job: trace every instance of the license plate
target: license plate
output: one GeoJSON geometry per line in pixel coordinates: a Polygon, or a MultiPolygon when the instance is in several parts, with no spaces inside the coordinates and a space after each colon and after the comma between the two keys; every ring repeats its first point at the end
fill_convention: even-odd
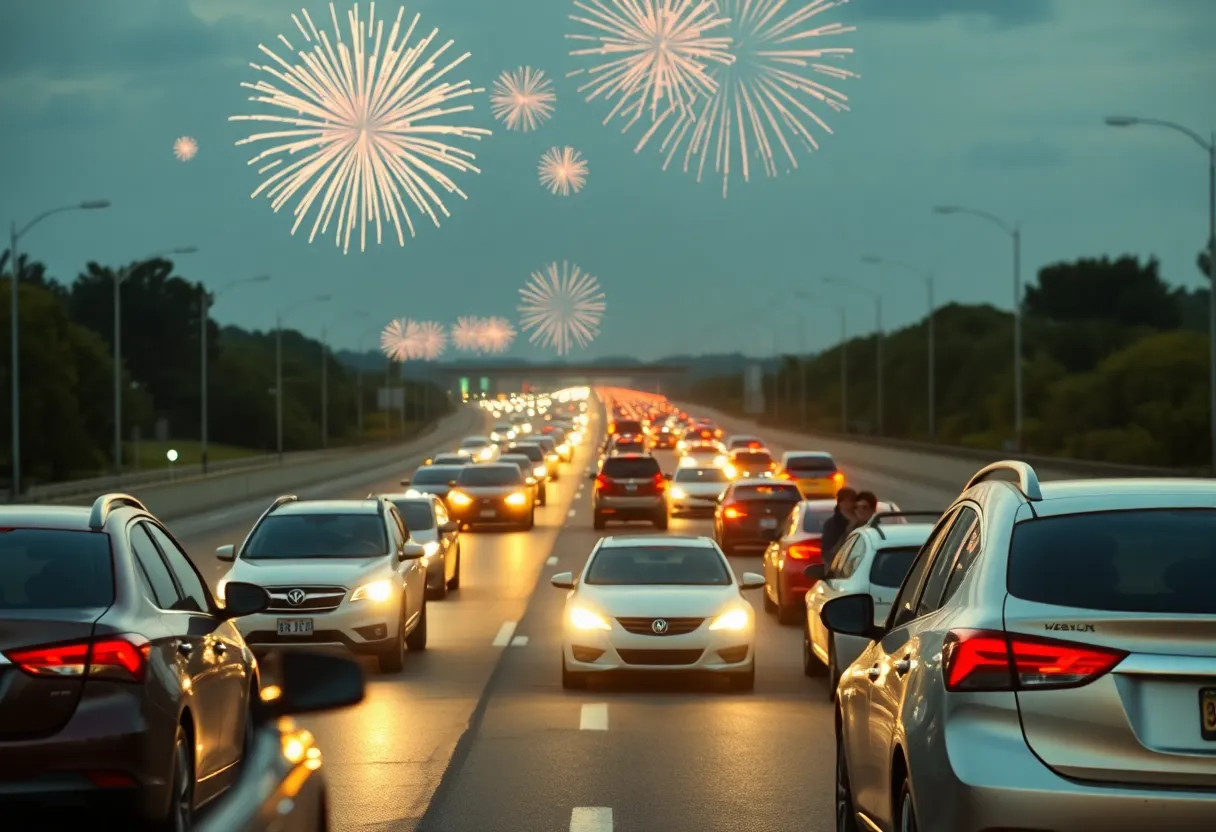
{"type": "Polygon", "coordinates": [[[1201,735],[1204,740],[1216,741],[1216,687],[1207,687],[1199,690],[1201,735]]]}
{"type": "Polygon", "coordinates": [[[277,619],[277,631],[279,635],[293,636],[298,635],[312,635],[313,631],[313,619],[277,619]]]}
{"type": "Polygon", "coordinates": [[[480,516],[483,518],[494,518],[497,514],[496,510],[492,509],[485,509],[480,512],[480,516]]]}
{"type": "Polygon", "coordinates": [[[638,487],[636,484],[626,484],[626,492],[636,492],[638,487]]]}
{"type": "Polygon", "coordinates": [[[760,529],[775,529],[777,526],[777,518],[763,518],[760,522],[760,529]]]}

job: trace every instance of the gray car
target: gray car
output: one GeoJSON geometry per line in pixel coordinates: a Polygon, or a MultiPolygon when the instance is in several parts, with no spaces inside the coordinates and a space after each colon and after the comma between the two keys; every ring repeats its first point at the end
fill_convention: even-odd
{"type": "Polygon", "coordinates": [[[604,529],[608,520],[629,521],[650,521],[657,529],[664,530],[668,528],[667,491],[667,476],[661,471],[658,461],[650,455],[636,454],[624,454],[605,458],[598,474],[592,474],[591,478],[594,482],[593,501],[593,525],[596,530],[604,529]]]}
{"type": "Polygon", "coordinates": [[[883,627],[874,627],[874,602],[869,594],[846,595],[824,604],[820,618],[834,632],[874,639],[842,676],[837,693],[837,830],[1105,830],[1213,830],[1216,822],[1216,483],[1209,480],[1116,479],[1040,483],[1029,464],[1007,461],[988,466],[973,477],[915,557],[883,627]],[[1013,473],[1017,482],[992,479],[1013,473]]]}
{"type": "Polygon", "coordinates": [[[397,508],[409,534],[410,540],[423,546],[427,574],[426,591],[428,599],[439,600],[446,598],[448,590],[459,590],[461,573],[459,525],[449,518],[443,500],[432,494],[411,491],[404,494],[385,495],[397,508]]]}

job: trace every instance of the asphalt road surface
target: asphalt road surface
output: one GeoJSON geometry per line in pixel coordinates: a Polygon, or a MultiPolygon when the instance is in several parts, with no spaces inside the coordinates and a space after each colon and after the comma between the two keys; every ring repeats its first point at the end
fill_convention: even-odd
{"type": "MultiPolygon", "coordinates": [[[[644,524],[614,525],[602,534],[591,529],[589,468],[599,444],[598,424],[592,423],[592,437],[556,482],[532,532],[478,531],[461,535],[462,586],[441,602],[430,602],[428,651],[409,656],[404,673],[382,676],[369,660],[367,700],[354,708],[300,720],[318,739],[330,788],[332,830],[447,832],[784,832],[833,829],[834,744],[831,713],[823,680],[806,678],[801,671],[801,633],[763,612],[760,591],[748,594],[757,611],[757,679],[754,693],[733,693],[717,682],[597,680],[586,692],[561,690],[559,625],[564,594],[547,583],[553,572],[580,570],[598,535],[653,531],[644,524]]],[[[907,509],[943,509],[958,493],[852,466],[846,457],[839,460],[852,486],[871,489],[907,509]]],[[[187,524],[178,530],[186,546],[213,581],[221,574],[211,554],[218,544],[239,542],[249,527],[243,524],[187,524]]],[[[369,491],[401,490],[394,480],[326,493],[323,487],[303,496],[363,496],[369,491]]],[[[712,534],[711,521],[677,519],[667,534],[712,534]]],[[[736,572],[759,571],[759,556],[731,557],[736,572]]],[[[675,469],[674,455],[657,453],[666,471],[675,469]]],[[[726,433],[752,431],[723,419],[726,433]]],[[[788,449],[773,441],[775,455],[788,449]]]]}

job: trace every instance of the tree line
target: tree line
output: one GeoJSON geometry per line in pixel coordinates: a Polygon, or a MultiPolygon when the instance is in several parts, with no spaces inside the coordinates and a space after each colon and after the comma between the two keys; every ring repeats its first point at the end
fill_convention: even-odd
{"type": "MultiPolygon", "coordinates": [[[[69,284],[50,278],[43,264],[22,257],[18,267],[20,418],[24,486],[99,475],[113,469],[114,403],[114,268],[92,262],[69,284]]],[[[176,275],[173,261],[158,258],[136,266],[121,286],[122,423],[128,469],[133,437],[196,440],[201,436],[201,343],[204,285],[176,275]]],[[[275,334],[220,326],[208,316],[208,442],[272,453],[276,449],[275,334]]],[[[326,356],[329,446],[401,437],[453,409],[446,391],[427,381],[400,379],[399,366],[383,363],[380,372],[360,375],[330,354],[326,356]],[[405,387],[405,414],[379,411],[376,390],[387,383],[405,387]]],[[[322,343],[294,330],[283,329],[282,338],[284,451],[322,447],[322,343]]],[[[11,266],[7,250],[0,257],[0,386],[7,398],[11,387],[11,266]]],[[[6,471],[11,470],[11,407],[0,407],[0,458],[6,471]]]]}
{"type": "MultiPolygon", "coordinates": [[[[1026,289],[1023,300],[1023,449],[1027,453],[1187,469],[1206,468],[1210,459],[1208,356],[1209,289],[1173,288],[1160,278],[1156,259],[1090,258],[1047,265],[1026,289]]],[[[935,434],[930,437],[928,415],[928,319],[883,336],[883,434],[888,437],[988,448],[1011,449],[1014,435],[1013,315],[990,306],[951,304],[938,308],[934,317],[936,359],[935,434]]],[[[841,344],[812,357],[784,355],[765,374],[766,423],[823,432],[878,433],[877,337],[872,334],[851,338],[844,347],[847,363],[843,389],[841,344]],[[842,388],[847,400],[847,422],[842,422],[842,388]]],[[[695,382],[686,392],[691,399],[741,414],[745,389],[740,373],[695,382]]],[[[1211,271],[1205,252],[1196,263],[1206,277],[1211,271]]]]}

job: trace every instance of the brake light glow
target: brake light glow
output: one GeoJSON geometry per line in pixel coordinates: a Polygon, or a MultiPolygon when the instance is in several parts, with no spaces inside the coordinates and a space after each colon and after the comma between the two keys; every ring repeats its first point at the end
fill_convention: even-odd
{"type": "Polygon", "coordinates": [[[653,476],[655,489],[662,490],[666,487],[666,479],[662,473],[657,473],[653,476]]]}
{"type": "Polygon", "coordinates": [[[957,630],[949,633],[942,649],[947,691],[1002,691],[1055,689],[1083,686],[1106,674],[1128,655],[1125,651],[1073,642],[1033,637],[997,631],[957,630]]]}
{"type": "Polygon", "coordinates": [[[606,488],[610,486],[611,482],[610,478],[602,474],[598,474],[595,480],[595,487],[597,490],[606,488]]]}
{"type": "Polygon", "coordinates": [[[7,658],[29,675],[41,677],[78,677],[101,678],[123,681],[142,682],[145,674],[149,648],[147,640],[140,636],[128,635],[103,639],[92,642],[87,640],[65,644],[49,645],[6,651],[7,658]]]}
{"type": "Polygon", "coordinates": [[[726,519],[738,519],[747,515],[745,512],[734,507],[726,507],[723,512],[726,519]]]}
{"type": "Polygon", "coordinates": [[[793,560],[804,561],[814,560],[818,561],[822,561],[822,550],[820,541],[810,541],[807,542],[791,544],[787,550],[787,557],[793,560]]]}
{"type": "Polygon", "coordinates": [[[843,473],[837,472],[832,475],[832,479],[834,484],[838,489],[844,486],[845,480],[843,473]]]}

